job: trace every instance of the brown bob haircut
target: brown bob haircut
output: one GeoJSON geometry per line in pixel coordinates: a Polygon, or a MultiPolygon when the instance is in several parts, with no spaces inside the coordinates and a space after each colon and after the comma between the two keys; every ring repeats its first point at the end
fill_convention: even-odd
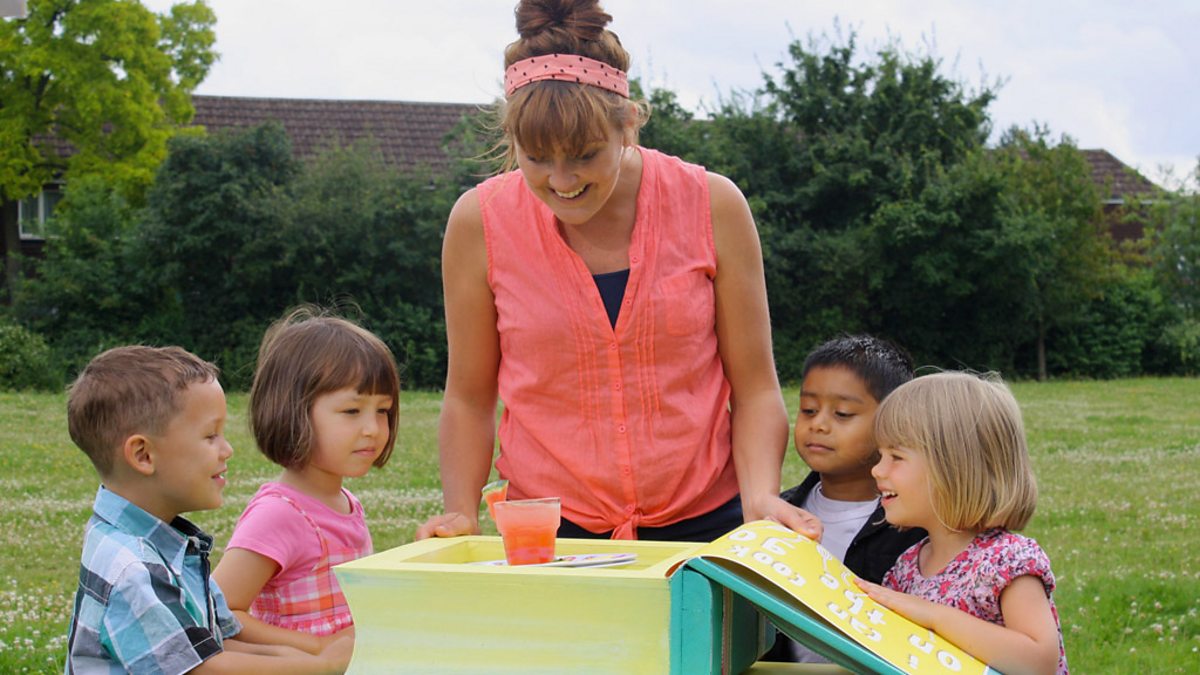
{"type": "Polygon", "coordinates": [[[292,311],[267,329],[261,344],[250,399],[250,426],[260,451],[273,462],[286,468],[303,469],[310,460],[315,438],[311,417],[311,406],[319,396],[351,387],[359,392],[392,397],[394,402],[388,413],[389,436],[383,452],[374,462],[375,467],[383,467],[390,458],[394,447],[397,428],[400,382],[392,353],[378,337],[348,320],[328,314],[317,308],[305,306],[292,311]]]}
{"type": "MultiPolygon", "coordinates": [[[[495,151],[502,156],[502,171],[512,170],[516,164],[515,144],[531,155],[544,157],[560,153],[568,157],[582,156],[590,145],[607,139],[610,131],[631,128],[635,135],[649,118],[650,108],[646,101],[632,101],[612,92],[588,85],[557,81],[539,81],[523,86],[498,105],[495,111],[496,125],[503,135],[495,151]]],[[[504,68],[527,58],[558,53],[586,56],[627,72],[631,59],[617,36],[605,28],[612,20],[596,0],[522,0],[515,9],[517,28],[520,38],[506,47],[504,68]]]]}
{"type": "Polygon", "coordinates": [[[102,478],[111,475],[116,454],[127,438],[135,434],[161,435],[182,407],[182,395],[191,385],[216,380],[220,371],[216,366],[179,347],[124,346],[108,350],[94,357],[84,368],[70,387],[67,405],[68,430],[73,441],[89,458],[102,478]]]}
{"type": "Polygon", "coordinates": [[[1026,525],[1036,509],[1037,486],[1030,462],[1020,408],[1009,389],[996,373],[941,372],[922,376],[901,385],[885,398],[876,414],[875,433],[879,447],[900,447],[921,453],[928,461],[932,508],[944,526],[954,531],[981,531],[995,526],[1017,531],[1026,525]]]}

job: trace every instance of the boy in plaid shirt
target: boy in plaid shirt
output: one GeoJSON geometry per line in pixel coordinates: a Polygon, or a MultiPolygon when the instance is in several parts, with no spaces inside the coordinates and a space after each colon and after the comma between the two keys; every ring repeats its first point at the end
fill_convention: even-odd
{"type": "Polygon", "coordinates": [[[317,655],[263,642],[245,634],[208,571],[212,538],[180,515],[188,511],[217,508],[222,504],[226,464],[233,451],[223,434],[227,408],[216,367],[177,347],[157,348],[132,346],[108,350],[91,361],[72,386],[68,402],[68,422],[71,438],[91,459],[101,478],[92,516],[86,526],[79,581],[70,628],[66,673],[116,673],[253,672],[271,668],[290,673],[343,672],[353,646],[349,639],[338,641],[317,655]]]}

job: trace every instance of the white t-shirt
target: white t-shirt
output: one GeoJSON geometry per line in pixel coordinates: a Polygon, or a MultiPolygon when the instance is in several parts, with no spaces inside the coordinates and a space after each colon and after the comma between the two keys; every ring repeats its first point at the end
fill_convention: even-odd
{"type": "Polygon", "coordinates": [[[821,520],[824,527],[821,545],[840,561],[844,560],[845,554],[854,538],[877,508],[879,501],[878,497],[868,501],[844,501],[831,499],[825,496],[822,489],[822,485],[819,481],[812,491],[808,494],[802,507],[821,520]]]}

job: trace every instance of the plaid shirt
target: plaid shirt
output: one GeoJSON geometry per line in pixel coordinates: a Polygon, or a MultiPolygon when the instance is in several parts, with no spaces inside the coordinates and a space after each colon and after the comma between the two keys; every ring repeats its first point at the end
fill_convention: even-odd
{"type": "Polygon", "coordinates": [[[219,588],[210,578],[208,556],[213,539],[183,517],[176,517],[169,525],[102,486],[96,496],[93,515],[86,526],[79,581],[71,624],[65,673],[185,673],[222,650],[223,639],[234,635],[242,628],[229,609],[219,588]]]}

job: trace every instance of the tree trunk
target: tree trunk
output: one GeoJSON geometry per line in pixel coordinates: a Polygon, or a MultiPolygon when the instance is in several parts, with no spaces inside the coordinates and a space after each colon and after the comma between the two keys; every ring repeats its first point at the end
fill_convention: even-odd
{"type": "Polygon", "coordinates": [[[1045,381],[1048,377],[1047,372],[1045,342],[1045,323],[1044,318],[1039,312],[1038,323],[1037,355],[1038,381],[1045,381]]]}
{"type": "Polygon", "coordinates": [[[2,229],[3,247],[4,286],[0,293],[0,304],[9,304],[12,300],[12,293],[20,276],[19,256],[20,250],[20,239],[18,219],[18,201],[0,201],[0,229],[2,229]]]}

